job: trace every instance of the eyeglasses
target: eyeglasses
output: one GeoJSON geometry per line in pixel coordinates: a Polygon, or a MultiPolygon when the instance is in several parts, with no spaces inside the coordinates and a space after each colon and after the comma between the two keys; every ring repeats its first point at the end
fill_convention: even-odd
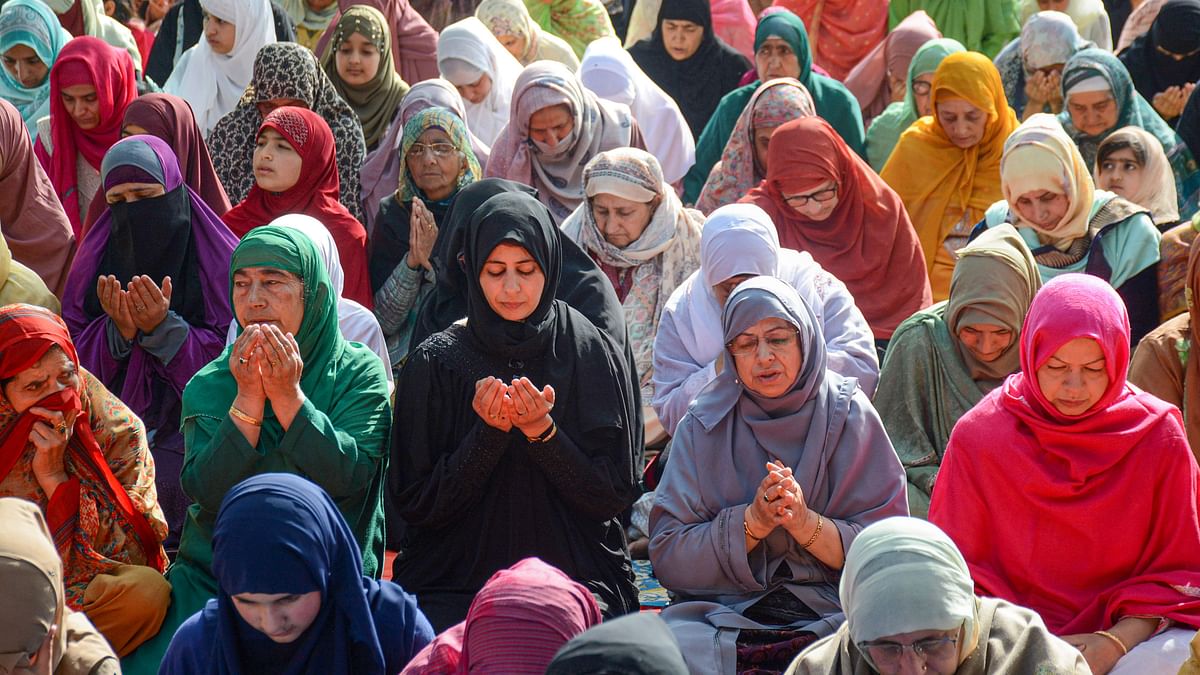
{"type": "Polygon", "coordinates": [[[857,645],[878,666],[886,667],[895,665],[901,660],[906,651],[910,650],[921,660],[939,660],[949,658],[953,655],[957,641],[955,637],[925,638],[910,644],[904,644],[888,641],[861,642],[857,645]]]}
{"type": "Polygon", "coordinates": [[[449,156],[458,149],[452,144],[444,142],[439,142],[431,144],[413,143],[408,152],[408,156],[422,157],[427,151],[431,151],[436,158],[444,158],[449,156]]]}
{"type": "Polygon", "coordinates": [[[926,82],[914,81],[911,87],[914,94],[922,96],[927,95],[930,93],[932,87],[932,83],[926,82]]]}
{"type": "MultiPolygon", "coordinates": [[[[799,330],[786,331],[778,330],[766,335],[765,340],[768,350],[774,354],[778,354],[797,344],[799,330]]],[[[760,340],[758,336],[748,335],[740,335],[725,345],[733,356],[740,357],[755,354],[759,351],[760,340]]]]}
{"type": "Polygon", "coordinates": [[[824,203],[833,199],[837,195],[838,187],[836,184],[833,186],[808,195],[797,195],[789,197],[785,197],[783,200],[793,207],[802,207],[807,205],[811,199],[819,203],[824,203]]]}
{"type": "Polygon", "coordinates": [[[1186,53],[1178,53],[1167,50],[1160,45],[1155,45],[1156,51],[1160,54],[1169,58],[1177,62],[1179,62],[1197,55],[1200,54],[1200,48],[1198,48],[1186,53]]]}

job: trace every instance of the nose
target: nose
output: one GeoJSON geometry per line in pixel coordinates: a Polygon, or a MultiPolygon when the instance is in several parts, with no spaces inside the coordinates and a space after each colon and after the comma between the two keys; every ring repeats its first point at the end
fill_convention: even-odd
{"type": "Polygon", "coordinates": [[[266,294],[257,283],[251,283],[247,295],[247,301],[251,306],[259,308],[266,306],[266,294]]]}
{"type": "Polygon", "coordinates": [[[918,656],[913,650],[906,650],[901,657],[899,664],[898,675],[918,675],[927,672],[925,663],[923,658],[918,656]]]}
{"type": "Polygon", "coordinates": [[[505,275],[503,288],[505,292],[511,293],[515,293],[519,291],[520,285],[516,275],[511,273],[505,275]]]}
{"type": "Polygon", "coordinates": [[[285,615],[279,608],[271,607],[263,611],[262,616],[262,626],[263,632],[270,634],[279,634],[286,626],[285,615]]]}

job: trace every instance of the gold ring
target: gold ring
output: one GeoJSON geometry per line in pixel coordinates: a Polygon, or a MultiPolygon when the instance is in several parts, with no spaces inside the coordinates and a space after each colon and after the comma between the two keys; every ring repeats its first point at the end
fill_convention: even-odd
{"type": "Polygon", "coordinates": [[[764,494],[762,498],[765,504],[766,503],[770,503],[771,500],[768,498],[766,494],[764,494]]]}
{"type": "Polygon", "coordinates": [[[489,418],[494,420],[495,419],[499,418],[498,417],[497,415],[489,415],[489,418]]]}
{"type": "Polygon", "coordinates": [[[60,435],[65,435],[67,431],[68,428],[66,423],[64,422],[59,425],[57,429],[60,435]]]}
{"type": "Polygon", "coordinates": [[[245,365],[249,362],[246,358],[239,357],[238,360],[240,364],[245,365]]]}
{"type": "Polygon", "coordinates": [[[140,312],[144,312],[146,308],[144,307],[146,306],[135,306],[136,311],[140,312]]]}

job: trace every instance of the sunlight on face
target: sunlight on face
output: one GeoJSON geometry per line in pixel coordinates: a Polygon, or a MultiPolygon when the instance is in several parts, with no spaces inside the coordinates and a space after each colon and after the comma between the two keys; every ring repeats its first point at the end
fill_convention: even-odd
{"type": "Polygon", "coordinates": [[[1074,416],[1083,414],[1099,401],[1109,386],[1109,378],[1106,368],[1106,359],[1100,345],[1092,338],[1076,338],[1060,347],[1051,358],[1037,370],[1037,382],[1044,396],[1061,414],[1074,416]]]}

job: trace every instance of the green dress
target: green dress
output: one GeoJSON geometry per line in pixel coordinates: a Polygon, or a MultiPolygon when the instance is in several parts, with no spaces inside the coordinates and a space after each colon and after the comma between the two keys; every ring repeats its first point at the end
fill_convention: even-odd
{"type": "Polygon", "coordinates": [[[921,10],[926,11],[933,20],[944,37],[955,39],[971,51],[981,52],[993,60],[1006,45],[1020,34],[1021,27],[1017,4],[1014,0],[889,0],[889,31],[912,13],[921,10]]]}
{"type": "Polygon", "coordinates": [[[159,634],[121,662],[126,675],[155,674],[176,629],[218,592],[211,570],[213,526],[224,495],[242,479],[265,472],[290,472],[311,479],[330,494],[353,531],[363,553],[364,574],[378,578],[382,570],[384,520],[383,493],[391,415],[386,377],[382,361],[365,346],[345,341],[338,326],[337,297],[314,245],[302,232],[279,226],[263,226],[250,231],[233,253],[231,271],[248,267],[269,267],[294,273],[304,279],[304,315],[297,339],[304,365],[300,384],[306,399],[286,433],[267,404],[258,445],[251,446],[227,414],[238,389],[228,365],[231,347],[197,373],[184,390],[182,415],[186,449],[181,484],[195,502],[189,509],[181,536],[179,556],[166,575],[172,586],[172,604],[159,634]]]}

